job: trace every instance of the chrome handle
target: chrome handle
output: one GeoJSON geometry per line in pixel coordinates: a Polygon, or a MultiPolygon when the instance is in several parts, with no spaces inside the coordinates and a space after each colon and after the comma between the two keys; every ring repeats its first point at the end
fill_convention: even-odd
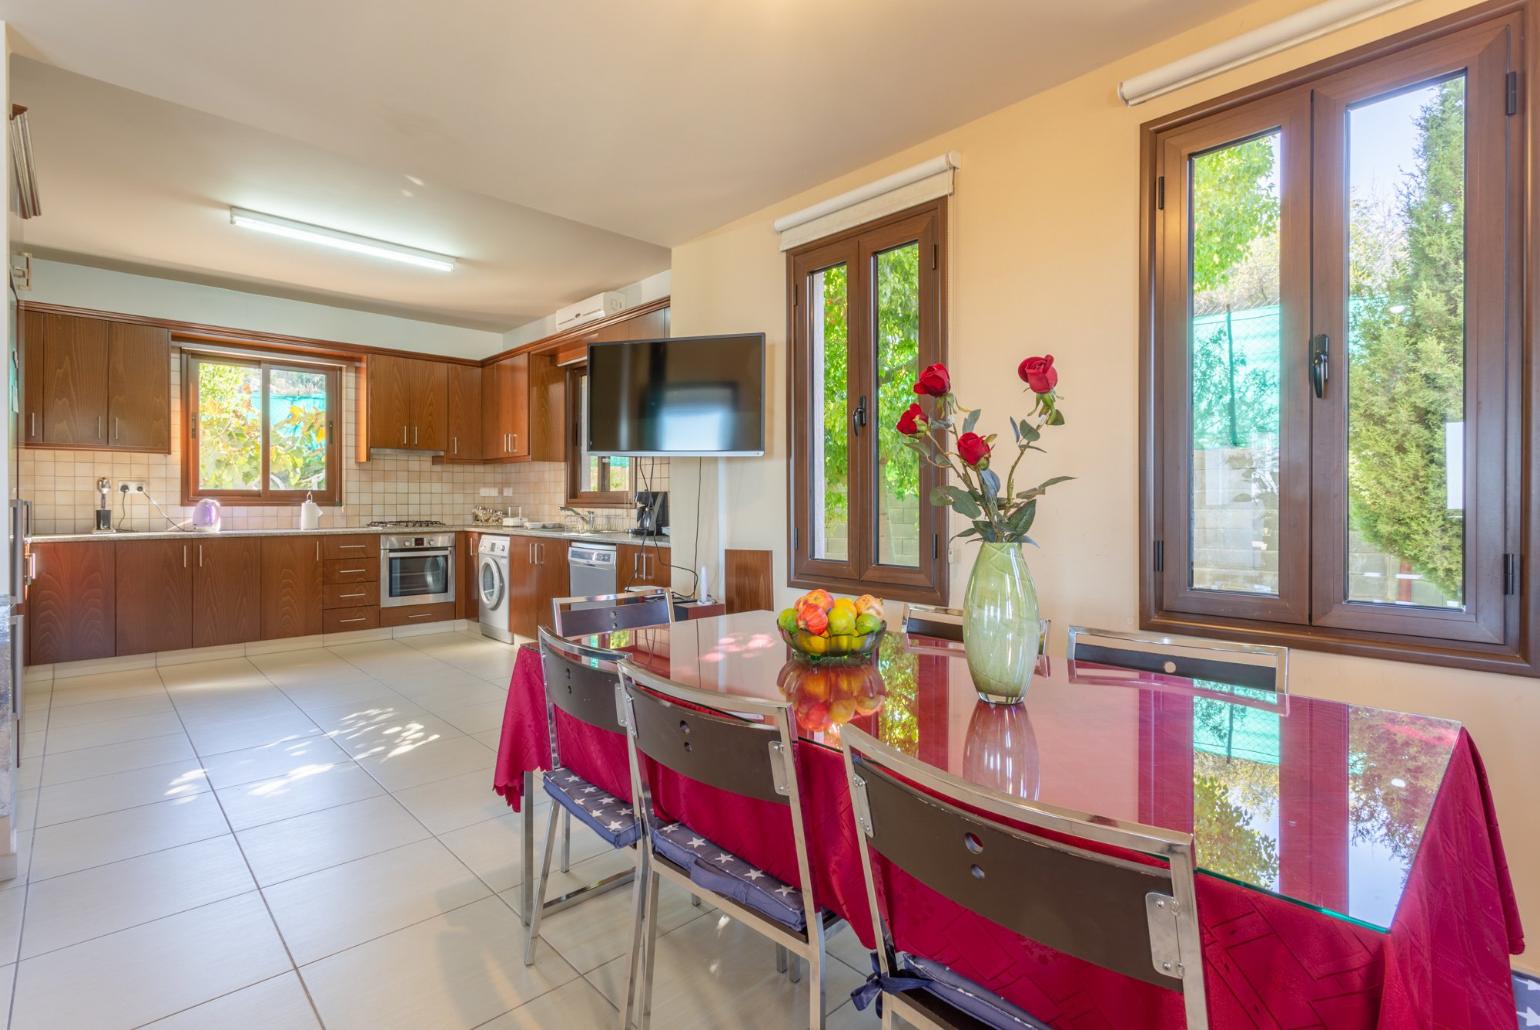
{"type": "Polygon", "coordinates": [[[419,442],[419,427],[413,425],[413,445],[416,446],[419,442]]]}
{"type": "Polygon", "coordinates": [[[356,617],[352,618],[339,620],[339,624],[348,624],[367,621],[366,617],[356,617]]]}
{"type": "Polygon", "coordinates": [[[363,550],[367,550],[367,545],[351,544],[342,544],[338,545],[338,550],[348,550],[352,549],[363,550]]]}
{"type": "Polygon", "coordinates": [[[28,551],[26,558],[27,576],[28,582],[36,580],[38,573],[38,567],[37,552],[28,551]]]}
{"type": "Polygon", "coordinates": [[[452,436],[452,450],[453,454],[458,455],[458,436],[452,436]]]}
{"type": "Polygon", "coordinates": [[[203,545],[199,544],[198,547],[198,564],[199,568],[202,568],[204,564],[204,556],[203,545]]]}
{"type": "Polygon", "coordinates": [[[37,414],[34,410],[30,416],[30,423],[31,427],[30,431],[30,435],[35,438],[38,434],[37,423],[37,414]]]}
{"type": "Polygon", "coordinates": [[[184,544],[183,549],[184,569],[189,567],[189,552],[188,545],[184,544]]]}
{"type": "Polygon", "coordinates": [[[315,545],[316,555],[316,560],[319,561],[321,560],[321,546],[319,540],[317,540],[315,545]]]}
{"type": "Polygon", "coordinates": [[[339,574],[345,574],[362,573],[368,570],[364,569],[361,568],[357,569],[344,569],[338,570],[339,574]]]}
{"type": "Polygon", "coordinates": [[[405,445],[408,439],[407,430],[407,426],[403,423],[402,430],[402,444],[405,445]]]}
{"type": "Polygon", "coordinates": [[[114,416],[114,429],[113,431],[115,440],[121,440],[121,434],[120,417],[114,416]]]}
{"type": "Polygon", "coordinates": [[[511,452],[517,449],[517,433],[510,433],[511,444],[509,448],[511,452]]]}
{"type": "Polygon", "coordinates": [[[97,416],[97,435],[99,439],[106,440],[105,433],[104,416],[97,416]]]}
{"type": "Polygon", "coordinates": [[[431,617],[432,613],[419,613],[406,616],[410,620],[431,617]]]}
{"type": "Polygon", "coordinates": [[[353,593],[339,594],[339,599],[346,598],[361,598],[367,596],[366,593],[359,592],[361,593],[353,593]]]}

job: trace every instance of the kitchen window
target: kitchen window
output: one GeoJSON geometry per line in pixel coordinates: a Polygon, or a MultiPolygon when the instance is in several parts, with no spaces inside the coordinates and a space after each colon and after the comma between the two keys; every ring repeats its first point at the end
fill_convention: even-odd
{"type": "Polygon", "coordinates": [[[341,482],[337,426],[340,370],[334,366],[184,351],[182,368],[184,412],[184,504],[211,497],[230,503],[254,505],[300,504],[308,492],[321,504],[340,504],[341,482]]]}
{"type": "Polygon", "coordinates": [[[912,386],[921,368],[944,360],[945,202],[944,198],[788,251],[791,358],[790,481],[792,586],[825,587],[851,593],[868,592],[895,599],[944,603],[947,595],[947,549],[945,511],[928,504],[929,491],[943,482],[943,474],[904,446],[895,424],[913,399],[912,386]]]}
{"type": "Polygon", "coordinates": [[[635,490],[635,458],[622,456],[593,456],[586,451],[586,427],[588,407],[588,376],[585,368],[577,368],[567,372],[567,397],[575,399],[568,406],[568,456],[566,470],[566,503],[570,506],[599,507],[609,506],[632,507],[635,490]]]}
{"type": "Polygon", "coordinates": [[[1273,92],[1208,106],[1214,113],[1145,126],[1146,181],[1150,184],[1145,445],[1143,616],[1147,628],[1228,635],[1347,652],[1524,672],[1525,606],[1520,590],[1525,448],[1521,257],[1524,237],[1521,158],[1527,136],[1520,82],[1522,15],[1510,14],[1415,33],[1273,92]]]}

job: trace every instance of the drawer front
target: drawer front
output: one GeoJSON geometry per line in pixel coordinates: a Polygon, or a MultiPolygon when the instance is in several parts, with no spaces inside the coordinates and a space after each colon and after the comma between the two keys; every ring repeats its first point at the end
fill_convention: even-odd
{"type": "Polygon", "coordinates": [[[374,581],[364,582],[323,584],[323,609],[332,609],[371,606],[379,606],[379,584],[374,581]]]}
{"type": "Polygon", "coordinates": [[[326,560],[353,559],[373,557],[377,562],[381,545],[377,535],[349,535],[347,536],[326,536],[321,539],[323,556],[326,560]]]}
{"type": "Polygon", "coordinates": [[[335,584],[378,581],[379,559],[377,553],[361,558],[346,558],[326,560],[323,565],[323,584],[335,584]]]}
{"type": "Polygon", "coordinates": [[[377,628],[380,624],[379,619],[379,609],[375,607],[329,609],[323,612],[323,633],[330,634],[377,628]]]}
{"type": "Polygon", "coordinates": [[[393,627],[451,620],[455,618],[455,605],[452,601],[434,604],[388,607],[380,610],[380,620],[379,625],[393,627]]]}

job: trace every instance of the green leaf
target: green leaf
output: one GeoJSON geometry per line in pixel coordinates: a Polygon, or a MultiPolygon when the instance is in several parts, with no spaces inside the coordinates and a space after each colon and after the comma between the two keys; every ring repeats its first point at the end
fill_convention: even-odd
{"type": "Polygon", "coordinates": [[[953,509],[963,516],[970,518],[976,518],[982,513],[978,503],[974,497],[966,491],[954,489],[951,505],[953,509]]]}
{"type": "Polygon", "coordinates": [[[1036,501],[1032,500],[1020,506],[1012,513],[1007,521],[1007,525],[1012,533],[1018,535],[1025,535],[1030,529],[1035,517],[1036,501]]]}
{"type": "Polygon", "coordinates": [[[1020,419],[1020,429],[1021,439],[1027,443],[1034,443],[1041,437],[1041,431],[1037,428],[1029,423],[1027,419],[1020,419]]]}
{"type": "Polygon", "coordinates": [[[935,506],[945,506],[954,502],[954,488],[946,485],[939,485],[932,488],[929,497],[929,502],[935,506]]]}
{"type": "Polygon", "coordinates": [[[1066,420],[1061,412],[1056,408],[1051,411],[1047,420],[1047,424],[1055,426],[1059,426],[1064,425],[1066,420]]]}
{"type": "Polygon", "coordinates": [[[977,424],[982,413],[982,409],[973,409],[966,417],[963,424],[962,433],[973,432],[977,424]]]}
{"type": "Polygon", "coordinates": [[[1000,480],[997,474],[987,469],[981,469],[979,475],[984,486],[987,498],[994,498],[998,496],[1000,487],[1000,480]]]}

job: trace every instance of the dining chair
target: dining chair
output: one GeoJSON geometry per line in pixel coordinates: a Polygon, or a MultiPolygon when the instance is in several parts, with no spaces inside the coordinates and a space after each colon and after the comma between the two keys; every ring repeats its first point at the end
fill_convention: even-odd
{"type": "Polygon", "coordinates": [[[580,597],[553,598],[553,626],[559,636],[570,637],[650,626],[670,625],[675,621],[672,594],[667,588],[658,587],[645,590],[580,597]]]}
{"type": "Polygon", "coordinates": [[[1075,812],[984,789],[895,750],[854,726],[845,726],[841,741],[876,949],[874,976],[853,994],[859,1009],[881,996],[883,1028],[891,1028],[894,1012],[913,1025],[924,1027],[1047,1027],[1044,1022],[925,954],[931,948],[956,951],[956,942],[907,940],[897,947],[888,916],[900,906],[935,904],[893,888],[877,890],[877,858],[958,906],[1034,941],[1110,971],[1183,994],[1188,1028],[1202,1030],[1208,1025],[1195,889],[1193,835],[1075,812]],[[1153,865],[1091,849],[1075,842],[1113,847],[1153,860],[1153,865]]]}
{"type": "Polygon", "coordinates": [[[1073,625],[1068,628],[1067,657],[1073,678],[1077,662],[1105,666],[1138,674],[1149,673],[1217,684],[1224,688],[1240,687],[1271,692],[1281,699],[1288,697],[1288,648],[1201,638],[1113,631],[1073,625]]]}
{"type": "Polygon", "coordinates": [[[645,864],[636,888],[632,952],[641,956],[633,982],[640,996],[627,995],[622,1026],[629,1027],[634,1016],[643,1030],[649,1025],[658,920],[658,889],[664,879],[711,903],[777,945],[778,966],[788,953],[808,962],[809,1028],[823,1027],[825,946],[828,934],[842,924],[837,916],[815,905],[796,758],[798,743],[790,702],[704,692],[668,680],[625,660],[619,663],[633,790],[644,827],[642,847],[645,864]],[[651,777],[663,769],[736,796],[787,807],[799,885],[785,883],[681,822],[660,820],[654,808],[651,777]]]}
{"type": "MultiPolygon", "coordinates": [[[[544,910],[559,816],[565,817],[563,873],[567,870],[570,853],[570,827],[574,817],[615,849],[635,846],[642,832],[631,799],[612,795],[567,768],[561,759],[555,712],[597,729],[622,735],[624,731],[619,720],[619,679],[616,664],[620,653],[588,647],[562,638],[540,626],[539,642],[547,703],[546,713],[552,760],[550,769],[542,778],[543,788],[552,800],[542,862],[530,906],[524,959],[526,966],[534,963],[541,915],[544,910]]],[[[587,893],[622,885],[626,873],[565,896],[561,902],[574,902],[587,893]]],[[[524,819],[534,818],[532,806],[525,812],[524,819]]]]}
{"type": "MultiPolygon", "coordinates": [[[[904,620],[904,633],[911,635],[925,636],[960,643],[964,642],[962,628],[964,611],[960,609],[914,604],[909,604],[906,609],[904,620]]],[[[1042,619],[1039,653],[1045,653],[1052,624],[1051,619],[1042,619]]]]}

